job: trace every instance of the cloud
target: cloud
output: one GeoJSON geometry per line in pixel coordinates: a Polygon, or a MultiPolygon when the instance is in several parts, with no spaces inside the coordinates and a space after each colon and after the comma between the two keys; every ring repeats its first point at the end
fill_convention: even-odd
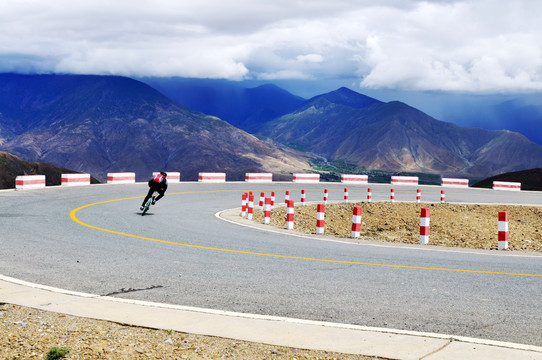
{"type": "Polygon", "coordinates": [[[365,60],[370,69],[361,82],[361,87],[480,92],[521,91],[536,91],[542,89],[542,47],[539,41],[542,30],[542,25],[534,19],[530,12],[542,10],[538,4],[534,9],[531,2],[517,2],[499,5],[496,1],[479,1],[475,2],[460,2],[442,5],[438,4],[422,3],[414,10],[402,13],[395,19],[395,25],[403,30],[398,31],[382,29],[366,39],[365,47],[366,53],[365,60]]]}
{"type": "Polygon", "coordinates": [[[532,91],[542,89],[542,25],[537,16],[542,10],[542,3],[520,0],[504,3],[497,0],[443,1],[388,0],[376,2],[367,0],[275,0],[238,0],[226,2],[219,0],[133,0],[129,1],[37,0],[3,0],[0,5],[0,71],[114,74],[132,76],[175,76],[234,79],[320,79],[357,78],[361,88],[370,89],[436,90],[470,92],[532,91]]]}
{"type": "Polygon", "coordinates": [[[305,63],[320,63],[324,61],[324,59],[322,55],[316,54],[308,54],[304,55],[298,55],[296,58],[297,61],[305,63]]]}

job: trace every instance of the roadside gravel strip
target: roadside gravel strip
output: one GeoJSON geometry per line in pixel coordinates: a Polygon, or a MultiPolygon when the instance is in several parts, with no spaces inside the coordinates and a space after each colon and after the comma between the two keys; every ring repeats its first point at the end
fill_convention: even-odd
{"type": "MultiPolygon", "coordinates": [[[[70,358],[228,358],[330,358],[450,359],[465,358],[542,359],[540,301],[541,254],[516,256],[514,251],[452,249],[403,244],[397,245],[366,240],[354,245],[349,239],[289,233],[252,222],[251,228],[238,226],[246,221],[239,216],[240,195],[246,190],[259,191],[262,185],[239,183],[217,184],[180,183],[171,185],[167,196],[144,218],[136,213],[146,188],[140,184],[1,193],[0,222],[4,235],[0,240],[0,273],[11,277],[0,280],[0,302],[20,305],[25,308],[0,307],[0,331],[8,333],[9,349],[27,346],[38,348],[37,336],[23,333],[37,317],[37,332],[52,332],[47,322],[82,324],[87,328],[108,329],[85,336],[71,326],[57,338],[60,347],[65,339],[87,339],[75,346],[90,347],[88,339],[103,339],[102,351],[87,354],[72,352],[70,358]],[[163,339],[164,332],[146,345],[115,335],[140,331],[127,325],[165,330],[170,337],[163,339]],[[100,324],[59,317],[53,320],[43,313],[34,313],[30,308],[111,321],[118,324],[100,324]],[[238,339],[207,349],[207,340],[196,340],[185,332],[238,339]],[[188,352],[187,336],[198,352],[188,352]],[[368,356],[349,357],[337,353],[364,354],[368,356]],[[228,223],[216,218],[217,213],[235,223],[228,223]],[[158,353],[168,346],[176,353],[158,353]],[[58,291],[34,283],[70,290],[58,291]],[[275,344],[270,349],[257,343],[275,344]],[[308,348],[321,352],[302,351],[308,348]]],[[[493,193],[477,190],[447,193],[447,199],[462,201],[476,197],[484,200],[493,193]]],[[[498,200],[512,202],[519,196],[536,205],[542,204],[542,194],[499,194],[498,200]]],[[[343,190],[340,184],[317,184],[306,188],[309,196],[320,194],[323,187],[329,187],[331,200],[343,190]]],[[[300,190],[300,184],[266,184],[264,191],[300,190]]],[[[389,188],[374,185],[373,198],[388,196],[389,188]]],[[[351,190],[351,201],[360,201],[365,194],[351,190]]],[[[438,190],[424,187],[424,195],[438,195],[438,190]]],[[[23,353],[10,352],[8,358],[30,356],[23,353]]],[[[397,191],[398,202],[404,193],[397,191]]]]}

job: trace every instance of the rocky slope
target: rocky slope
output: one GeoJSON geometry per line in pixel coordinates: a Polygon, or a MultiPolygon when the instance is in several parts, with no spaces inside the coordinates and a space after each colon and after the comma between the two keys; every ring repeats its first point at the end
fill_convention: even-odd
{"type": "Polygon", "coordinates": [[[534,168],[536,169],[531,169],[501,174],[485,179],[473,185],[473,187],[488,188],[492,188],[493,181],[520,182],[522,190],[527,190],[542,191],[542,168],[534,168]]]}
{"type": "MultiPolygon", "coordinates": [[[[8,153],[0,151],[0,189],[6,189],[15,188],[15,180],[18,175],[46,175],[46,186],[61,185],[61,174],[74,173],[76,171],[56,167],[46,163],[34,163],[28,162],[8,153]]],[[[91,183],[98,183],[98,181],[91,177],[91,183]]]]}

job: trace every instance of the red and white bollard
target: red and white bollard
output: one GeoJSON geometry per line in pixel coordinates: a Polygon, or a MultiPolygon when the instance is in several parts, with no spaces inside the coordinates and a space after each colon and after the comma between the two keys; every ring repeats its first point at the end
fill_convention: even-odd
{"type": "Polygon", "coordinates": [[[247,219],[252,220],[253,216],[254,198],[254,196],[252,192],[250,193],[249,194],[248,204],[247,215],[247,219]]]}
{"type": "Polygon", "coordinates": [[[265,199],[264,218],[264,224],[270,224],[271,212],[271,199],[270,197],[266,197],[265,199]]]}
{"type": "Polygon", "coordinates": [[[247,208],[248,192],[247,194],[246,192],[242,194],[242,208],[241,206],[242,213],[241,211],[241,216],[244,217],[246,216],[247,208]]]}
{"type": "Polygon", "coordinates": [[[417,189],[416,202],[419,203],[421,202],[421,190],[419,189],[417,189]]]}
{"type": "Polygon", "coordinates": [[[370,188],[368,188],[367,193],[367,201],[370,203],[372,199],[372,189],[370,188]]]}
{"type": "Polygon", "coordinates": [[[302,189],[301,192],[301,205],[303,206],[305,205],[306,193],[304,189],[302,189]]]}
{"type": "Polygon", "coordinates": [[[271,192],[271,209],[274,209],[275,201],[275,192],[271,192]]]}
{"type": "Polygon", "coordinates": [[[285,192],[285,204],[289,204],[288,203],[290,197],[290,193],[287,189],[285,192]]]}
{"type": "Polygon", "coordinates": [[[362,210],[361,206],[355,206],[353,209],[352,225],[351,234],[351,238],[356,238],[360,237],[361,221],[362,210]]]}
{"type": "Polygon", "coordinates": [[[445,191],[443,190],[441,190],[441,203],[445,203],[445,191]]]}
{"type": "Polygon", "coordinates": [[[348,192],[348,188],[344,188],[344,202],[347,203],[348,201],[348,196],[349,196],[348,192]]]}
{"type": "Polygon", "coordinates": [[[390,190],[390,201],[393,202],[395,201],[395,192],[393,188],[391,189],[390,190]]]}
{"type": "Polygon", "coordinates": [[[259,206],[260,210],[263,210],[265,194],[266,193],[262,192],[260,194],[259,202],[259,206]]]}
{"type": "Polygon", "coordinates": [[[503,250],[508,249],[508,212],[504,211],[498,213],[498,250],[503,250]]]}
{"type": "Polygon", "coordinates": [[[430,221],[430,209],[428,208],[422,208],[421,210],[420,221],[420,238],[419,242],[423,245],[427,245],[429,241],[430,221]]]}
{"type": "Polygon", "coordinates": [[[328,188],[324,189],[324,198],[323,196],[324,205],[327,205],[328,195],[328,189],[326,189],[328,188]]]}
{"type": "Polygon", "coordinates": [[[287,203],[286,223],[286,229],[291,230],[294,228],[294,201],[292,200],[288,200],[287,203]]]}
{"type": "Polygon", "coordinates": [[[317,213],[316,230],[316,234],[324,234],[324,230],[325,222],[324,217],[325,219],[325,205],[323,204],[318,204],[317,207],[317,213]]]}

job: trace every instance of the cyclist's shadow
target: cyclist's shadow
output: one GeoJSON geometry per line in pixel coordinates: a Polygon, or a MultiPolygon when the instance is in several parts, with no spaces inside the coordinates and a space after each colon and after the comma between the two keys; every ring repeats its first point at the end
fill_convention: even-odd
{"type": "MultiPolygon", "coordinates": [[[[152,216],[155,214],[151,212],[146,212],[144,216],[146,217],[147,216],[152,216]]],[[[142,215],[142,211],[138,212],[136,212],[136,216],[137,215],[141,216],[142,215]]]]}

